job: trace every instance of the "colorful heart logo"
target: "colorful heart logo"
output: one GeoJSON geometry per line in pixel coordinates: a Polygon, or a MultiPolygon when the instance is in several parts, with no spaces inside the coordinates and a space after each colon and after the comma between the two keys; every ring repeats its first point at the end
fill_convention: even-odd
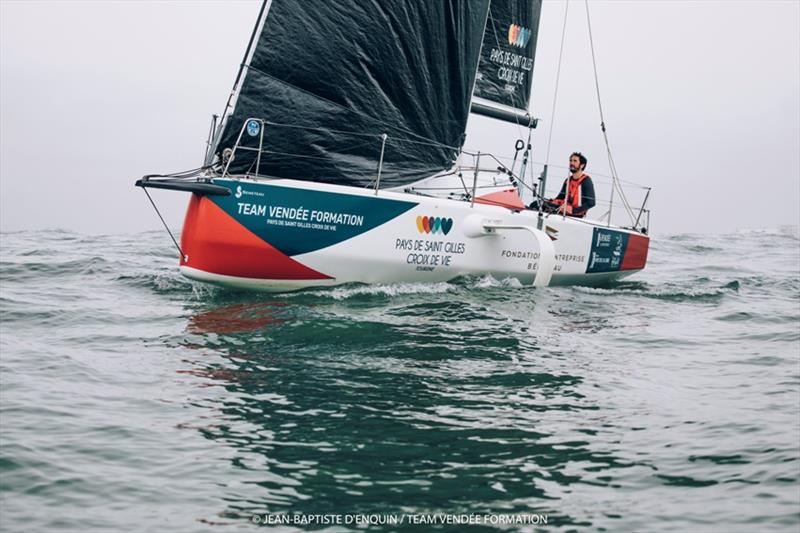
{"type": "Polygon", "coordinates": [[[447,236],[453,227],[453,219],[451,218],[420,216],[416,216],[416,225],[419,233],[430,233],[435,234],[440,232],[447,236]]]}
{"type": "Polygon", "coordinates": [[[450,231],[452,228],[453,224],[453,220],[450,218],[445,218],[447,219],[442,219],[441,223],[441,227],[444,234],[447,235],[450,231]]]}

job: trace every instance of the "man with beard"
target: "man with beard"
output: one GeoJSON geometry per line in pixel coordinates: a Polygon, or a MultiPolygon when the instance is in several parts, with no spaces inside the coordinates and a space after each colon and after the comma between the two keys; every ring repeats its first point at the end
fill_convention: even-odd
{"type": "Polygon", "coordinates": [[[590,175],[583,173],[587,163],[587,158],[579,152],[571,153],[569,164],[570,175],[565,181],[558,196],[551,200],[544,200],[544,207],[551,212],[562,213],[575,217],[584,217],[589,209],[596,205],[596,200],[594,187],[590,175]]]}

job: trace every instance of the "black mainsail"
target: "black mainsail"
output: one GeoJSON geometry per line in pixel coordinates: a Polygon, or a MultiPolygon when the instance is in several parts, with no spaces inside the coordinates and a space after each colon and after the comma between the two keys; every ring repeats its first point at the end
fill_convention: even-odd
{"type": "Polygon", "coordinates": [[[533,121],[527,114],[529,105],[541,7],[541,0],[492,0],[489,17],[486,25],[478,73],[476,78],[472,111],[476,113],[526,126],[533,125],[533,121]]]}
{"type": "Polygon", "coordinates": [[[375,179],[382,148],[382,134],[387,135],[383,157],[381,186],[400,186],[452,167],[462,145],[489,8],[489,0],[270,0],[232,110],[223,120],[214,152],[220,157],[242,137],[228,171],[359,186],[366,186],[375,179]],[[246,122],[251,118],[266,120],[263,126],[246,122]]]}

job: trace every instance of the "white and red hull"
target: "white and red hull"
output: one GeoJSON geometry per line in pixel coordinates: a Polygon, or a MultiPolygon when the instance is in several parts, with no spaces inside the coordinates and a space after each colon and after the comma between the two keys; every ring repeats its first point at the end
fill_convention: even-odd
{"type": "Polygon", "coordinates": [[[375,190],[289,180],[215,179],[213,183],[231,189],[231,196],[192,195],[181,235],[181,273],[192,279],[230,287],[267,291],[282,291],[350,283],[442,282],[466,275],[490,275],[497,279],[515,278],[523,284],[581,285],[599,285],[630,275],[645,267],[650,239],[644,234],[588,220],[552,215],[539,216],[539,212],[396,192],[375,190]],[[540,239],[545,232],[552,240],[552,246],[540,239]]]}

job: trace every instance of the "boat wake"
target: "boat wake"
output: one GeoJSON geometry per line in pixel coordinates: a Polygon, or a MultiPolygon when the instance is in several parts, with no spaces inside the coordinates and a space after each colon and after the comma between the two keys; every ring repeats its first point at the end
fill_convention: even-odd
{"type": "Polygon", "coordinates": [[[308,290],[295,293],[284,293],[283,296],[291,298],[300,295],[317,297],[336,300],[346,300],[373,296],[382,297],[394,297],[402,295],[419,294],[439,294],[456,291],[456,287],[452,283],[442,282],[440,283],[400,283],[373,285],[364,285],[358,284],[339,286],[333,288],[308,290]]]}
{"type": "Polygon", "coordinates": [[[733,280],[727,283],[710,287],[701,287],[668,283],[655,285],[644,282],[631,282],[619,283],[615,286],[605,287],[574,287],[575,291],[588,294],[630,296],[639,296],[650,299],[674,302],[690,301],[696,303],[705,301],[710,302],[716,302],[727,296],[737,294],[741,283],[737,280],[733,280]]]}

